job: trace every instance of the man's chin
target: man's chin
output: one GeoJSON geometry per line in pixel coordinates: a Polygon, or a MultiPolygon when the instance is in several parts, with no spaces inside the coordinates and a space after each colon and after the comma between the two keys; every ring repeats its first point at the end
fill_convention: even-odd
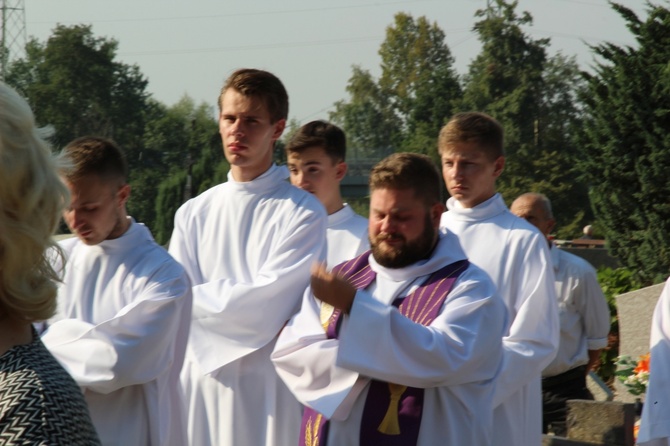
{"type": "Polygon", "coordinates": [[[404,258],[403,252],[399,249],[373,250],[373,256],[377,263],[382,266],[388,268],[400,268],[408,265],[407,261],[404,258]]]}
{"type": "Polygon", "coordinates": [[[77,233],[73,234],[83,243],[87,245],[92,246],[96,245],[100,243],[100,241],[94,234],[89,232],[90,233],[81,234],[77,233]]]}

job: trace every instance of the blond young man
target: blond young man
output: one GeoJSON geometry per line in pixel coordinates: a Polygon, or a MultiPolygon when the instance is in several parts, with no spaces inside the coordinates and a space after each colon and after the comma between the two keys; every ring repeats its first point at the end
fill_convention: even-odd
{"type": "Polygon", "coordinates": [[[346,151],[346,138],[344,133],[338,126],[322,121],[312,121],[298,129],[286,146],[287,162],[292,184],[315,195],[324,206],[328,214],[327,241],[328,254],[327,265],[331,268],[364,252],[369,248],[367,233],[368,222],[365,218],[355,213],[351,207],[343,201],[340,190],[340,184],[347,171],[345,159],[346,151]]]}
{"type": "Polygon", "coordinates": [[[502,126],[493,118],[483,113],[470,112],[456,114],[441,130],[438,141],[444,179],[451,197],[447,202],[448,211],[442,216],[441,227],[447,232],[456,234],[469,260],[483,269],[490,275],[507,307],[509,318],[509,325],[503,338],[503,357],[496,379],[496,389],[493,402],[495,442],[496,446],[540,445],[541,441],[541,405],[540,382],[541,372],[554,358],[558,344],[559,325],[553,273],[546,241],[535,227],[510,213],[501,197],[496,191],[496,180],[502,173],[505,163],[502,126]]]}

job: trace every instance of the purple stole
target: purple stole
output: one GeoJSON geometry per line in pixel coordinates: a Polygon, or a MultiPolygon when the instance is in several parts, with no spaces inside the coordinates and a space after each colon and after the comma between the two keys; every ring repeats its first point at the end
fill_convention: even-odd
{"type": "MultiPolygon", "coordinates": [[[[409,387],[372,379],[362,415],[360,434],[360,446],[406,446],[417,445],[422,413],[424,389],[409,387]]],[[[429,325],[437,315],[456,280],[469,264],[467,260],[461,260],[448,265],[430,275],[427,281],[406,297],[396,299],[393,303],[403,315],[422,325],[429,325]]],[[[299,446],[326,446],[329,421],[315,410],[305,406],[300,435],[299,446]]],[[[368,262],[370,250],[360,256],[336,266],[332,271],[348,279],[358,289],[366,288],[376,279],[376,274],[370,267],[368,262]]],[[[324,325],[328,339],[337,338],[342,314],[340,310],[335,309],[324,325]]]]}

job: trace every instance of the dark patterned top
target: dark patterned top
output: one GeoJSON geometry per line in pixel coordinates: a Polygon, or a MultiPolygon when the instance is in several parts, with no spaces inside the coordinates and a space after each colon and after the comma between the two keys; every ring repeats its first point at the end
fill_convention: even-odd
{"type": "Polygon", "coordinates": [[[74,381],[45,347],[35,332],[33,332],[33,343],[13,347],[0,357],[0,445],[5,446],[15,445],[46,446],[67,445],[78,446],[101,445],[90,418],[86,404],[81,391],[74,381]]]}

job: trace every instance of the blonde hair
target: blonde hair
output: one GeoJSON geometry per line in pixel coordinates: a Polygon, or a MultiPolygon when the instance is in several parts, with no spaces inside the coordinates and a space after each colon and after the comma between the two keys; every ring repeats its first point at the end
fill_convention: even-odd
{"type": "Polygon", "coordinates": [[[438,150],[441,155],[449,151],[452,145],[459,143],[467,143],[471,142],[476,143],[481,150],[492,160],[504,155],[503,143],[504,137],[504,133],[502,125],[492,117],[482,112],[465,112],[454,115],[440,131],[438,139],[438,150]]]}
{"type": "Polygon", "coordinates": [[[58,276],[48,260],[53,255],[62,257],[62,253],[52,239],[64,205],[70,200],[67,189],[58,176],[56,162],[43,136],[44,132],[36,128],[34,116],[27,102],[5,83],[0,83],[0,319],[7,317],[28,322],[48,319],[55,312],[58,276]]]}

